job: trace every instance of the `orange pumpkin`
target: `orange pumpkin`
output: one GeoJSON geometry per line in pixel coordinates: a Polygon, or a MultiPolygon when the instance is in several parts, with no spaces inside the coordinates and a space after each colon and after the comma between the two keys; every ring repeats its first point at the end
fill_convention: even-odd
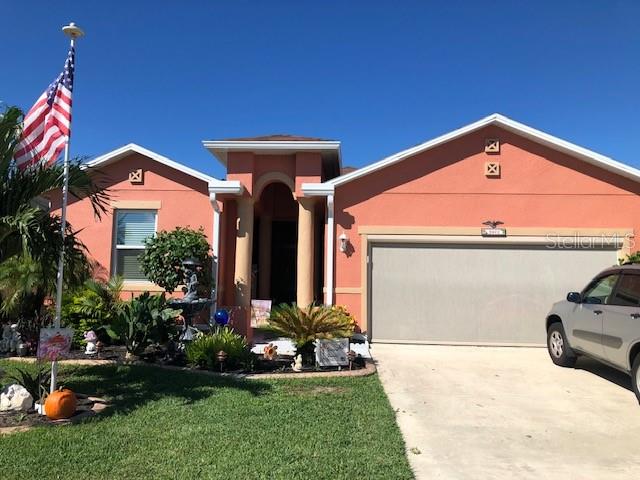
{"type": "Polygon", "coordinates": [[[77,404],[77,399],[73,391],[66,389],[55,391],[49,394],[45,402],[45,412],[47,417],[54,420],[70,418],[75,412],[77,404]]]}

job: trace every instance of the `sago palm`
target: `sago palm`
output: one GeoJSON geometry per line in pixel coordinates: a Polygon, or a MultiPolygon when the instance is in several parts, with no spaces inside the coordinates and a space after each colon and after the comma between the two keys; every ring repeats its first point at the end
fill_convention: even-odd
{"type": "Polygon", "coordinates": [[[304,309],[295,304],[280,304],[272,310],[268,322],[268,328],[278,334],[292,339],[298,348],[304,347],[315,340],[320,339],[342,338],[352,336],[354,328],[353,321],[347,316],[339,314],[330,307],[322,305],[310,305],[304,309]]]}

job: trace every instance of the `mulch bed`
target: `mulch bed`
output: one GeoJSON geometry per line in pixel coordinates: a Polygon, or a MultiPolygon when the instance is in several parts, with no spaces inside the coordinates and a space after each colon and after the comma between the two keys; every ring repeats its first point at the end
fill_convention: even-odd
{"type": "Polygon", "coordinates": [[[10,427],[23,426],[28,427],[51,424],[51,422],[44,416],[38,414],[34,411],[30,412],[6,412],[0,413],[0,433],[4,427],[10,427]]]}
{"type": "Polygon", "coordinates": [[[78,393],[76,396],[78,400],[78,406],[74,415],[70,419],[52,420],[43,415],[38,414],[34,409],[27,412],[6,412],[0,413],[0,435],[12,433],[20,431],[24,431],[37,426],[44,426],[65,425],[75,423],[98,414],[106,408],[108,404],[104,399],[93,397],[78,393]]]}
{"type": "Polygon", "coordinates": [[[104,346],[100,353],[89,355],[84,353],[84,349],[72,350],[69,353],[65,358],[77,360],[78,359],[93,359],[123,361],[125,357],[126,351],[125,346],[104,346]]]}

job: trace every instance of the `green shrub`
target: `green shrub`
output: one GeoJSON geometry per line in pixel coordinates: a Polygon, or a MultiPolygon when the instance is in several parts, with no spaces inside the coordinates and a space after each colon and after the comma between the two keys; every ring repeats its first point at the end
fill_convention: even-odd
{"type": "Polygon", "coordinates": [[[114,277],[105,283],[91,279],[85,282],[81,288],[64,296],[63,301],[61,318],[63,325],[74,329],[73,344],[77,347],[85,344],[84,331],[93,330],[98,334],[105,333],[113,337],[111,326],[116,320],[119,311],[124,303],[121,299],[123,281],[122,277],[114,277]]]}
{"type": "Polygon", "coordinates": [[[202,296],[209,297],[211,287],[211,270],[212,258],[210,254],[210,246],[203,229],[195,230],[189,228],[177,227],[171,231],[161,231],[146,240],[144,253],[140,257],[140,265],[143,272],[149,280],[164,288],[168,293],[172,293],[180,285],[184,282],[184,270],[182,266],[182,261],[188,258],[194,258],[202,264],[202,271],[197,274],[202,296]]]}
{"type": "Polygon", "coordinates": [[[200,335],[186,346],[186,354],[187,362],[191,365],[213,369],[218,365],[217,356],[218,352],[223,351],[227,354],[226,365],[229,368],[235,368],[245,366],[249,358],[250,354],[248,346],[244,337],[234,332],[232,328],[226,326],[219,327],[211,333],[200,335]]]}
{"type": "Polygon", "coordinates": [[[113,332],[120,337],[126,347],[129,356],[139,356],[150,343],[164,343],[173,337],[176,332],[176,318],[180,315],[181,310],[168,307],[164,295],[150,295],[148,291],[123,304],[117,313],[117,317],[112,327],[113,332]]]}

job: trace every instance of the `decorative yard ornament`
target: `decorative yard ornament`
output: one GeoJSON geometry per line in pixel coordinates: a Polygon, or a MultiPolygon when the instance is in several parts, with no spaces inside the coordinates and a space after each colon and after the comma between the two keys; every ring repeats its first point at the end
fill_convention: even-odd
{"type": "Polygon", "coordinates": [[[482,223],[482,224],[487,226],[487,227],[495,229],[496,228],[500,225],[502,225],[505,223],[499,220],[488,220],[482,223]]]}
{"type": "Polygon", "coordinates": [[[96,334],[92,329],[84,333],[84,338],[87,343],[85,351],[85,354],[90,355],[96,354],[98,352],[97,345],[98,338],[96,334]]]}
{"type": "Polygon", "coordinates": [[[202,263],[198,260],[194,258],[186,258],[181,262],[184,272],[185,287],[183,289],[184,297],[180,299],[172,299],[167,303],[173,308],[180,308],[183,320],[183,328],[179,338],[181,344],[180,349],[184,348],[186,342],[192,341],[198,333],[198,329],[193,326],[193,320],[204,308],[210,306],[213,302],[210,298],[198,298],[198,274],[202,269],[202,263]]]}
{"type": "Polygon", "coordinates": [[[29,344],[25,343],[24,341],[20,340],[18,344],[17,343],[16,352],[17,356],[22,357],[26,356],[29,352],[29,344]]]}
{"type": "Polygon", "coordinates": [[[268,361],[275,361],[278,355],[277,351],[278,347],[279,346],[272,344],[274,343],[269,343],[268,345],[264,347],[263,354],[264,359],[268,361]]]}
{"type": "Polygon", "coordinates": [[[19,344],[21,340],[21,336],[18,330],[18,325],[19,324],[15,323],[10,326],[11,332],[11,334],[9,346],[9,351],[12,353],[17,353],[18,344],[19,344]]]}
{"type": "Polygon", "coordinates": [[[182,301],[188,302],[198,300],[198,295],[197,290],[199,283],[197,273],[198,271],[202,270],[202,264],[197,259],[189,258],[181,262],[184,269],[185,283],[185,295],[182,301]]]}
{"type": "Polygon", "coordinates": [[[499,226],[504,224],[504,222],[497,220],[488,220],[482,223],[488,227],[486,228],[481,228],[481,235],[485,237],[506,237],[506,228],[500,228],[499,226]]]}
{"type": "Polygon", "coordinates": [[[221,326],[227,325],[227,324],[229,320],[229,315],[227,310],[223,309],[219,309],[215,312],[214,317],[215,323],[221,326]]]}
{"type": "Polygon", "coordinates": [[[347,366],[349,363],[348,357],[349,347],[349,338],[335,338],[331,339],[320,339],[316,341],[315,358],[317,365],[324,367],[338,367],[347,366]]]}
{"type": "Polygon", "coordinates": [[[0,340],[0,353],[5,353],[10,351],[13,332],[12,331],[11,324],[7,323],[3,325],[2,332],[2,340],[0,340]]]}
{"type": "Polygon", "coordinates": [[[295,372],[302,372],[303,368],[302,354],[298,354],[298,355],[294,357],[294,363],[291,364],[292,370],[295,372]]]}
{"type": "Polygon", "coordinates": [[[75,412],[77,405],[77,399],[75,393],[67,388],[62,390],[57,390],[49,394],[45,402],[45,412],[48,418],[54,420],[71,418],[75,412]]]}

